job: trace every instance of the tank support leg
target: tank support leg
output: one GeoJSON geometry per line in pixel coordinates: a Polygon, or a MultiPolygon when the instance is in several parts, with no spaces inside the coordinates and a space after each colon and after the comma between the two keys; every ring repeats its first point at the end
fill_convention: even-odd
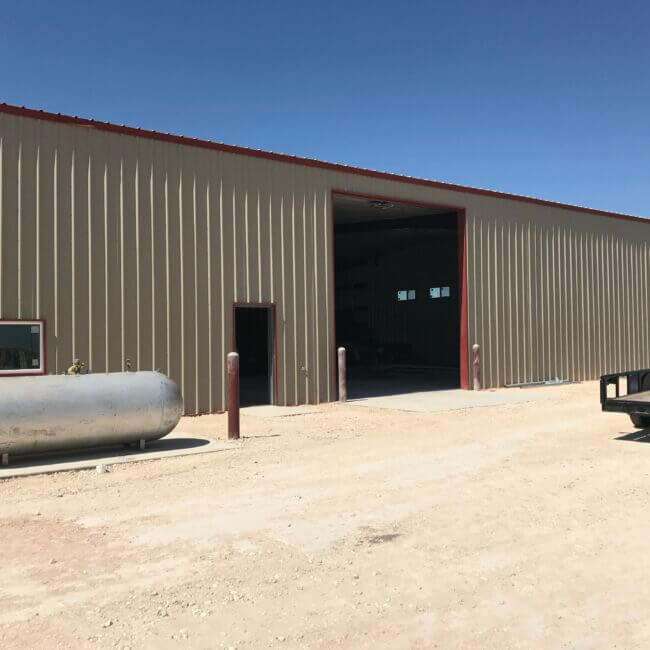
{"type": "Polygon", "coordinates": [[[3,453],[2,456],[1,463],[3,466],[7,466],[9,463],[9,454],[7,453],[3,453]]]}
{"type": "Polygon", "coordinates": [[[144,450],[145,448],[145,444],[146,444],[144,439],[140,439],[142,440],[139,440],[139,448],[140,450],[144,450]]]}

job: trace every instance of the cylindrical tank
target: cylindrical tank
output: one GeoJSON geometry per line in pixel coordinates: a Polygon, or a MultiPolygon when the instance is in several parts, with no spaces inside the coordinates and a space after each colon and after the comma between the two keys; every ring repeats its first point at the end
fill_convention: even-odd
{"type": "Polygon", "coordinates": [[[125,372],[119,373],[0,378],[0,454],[20,455],[73,448],[92,447],[158,439],[170,432],[177,424],[183,412],[183,401],[179,389],[171,379],[158,372],[125,372]]]}

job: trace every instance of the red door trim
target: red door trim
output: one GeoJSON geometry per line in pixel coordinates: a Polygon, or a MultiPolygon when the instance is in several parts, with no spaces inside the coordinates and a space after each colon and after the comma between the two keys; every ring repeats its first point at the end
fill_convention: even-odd
{"type": "Polygon", "coordinates": [[[470,387],[469,380],[469,373],[468,322],[467,293],[467,258],[466,235],[466,211],[463,209],[458,211],[458,223],[457,227],[458,239],[458,271],[459,293],[460,326],[459,347],[459,360],[460,388],[468,391],[470,387]]]}

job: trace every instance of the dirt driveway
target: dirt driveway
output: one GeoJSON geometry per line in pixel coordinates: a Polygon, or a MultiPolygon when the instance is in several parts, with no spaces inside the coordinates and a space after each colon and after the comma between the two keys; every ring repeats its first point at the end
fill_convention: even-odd
{"type": "MultiPolygon", "coordinates": [[[[620,437],[634,431],[625,416],[599,413],[597,383],[551,388],[551,400],[431,414],[331,405],[314,414],[282,418],[243,417],[243,429],[249,437],[229,451],[113,467],[111,473],[79,472],[0,481],[0,648],[15,648],[411,648],[647,648],[650,643],[650,477],[650,444],[620,437]]],[[[223,415],[182,420],[179,430],[224,433],[223,415]]]]}

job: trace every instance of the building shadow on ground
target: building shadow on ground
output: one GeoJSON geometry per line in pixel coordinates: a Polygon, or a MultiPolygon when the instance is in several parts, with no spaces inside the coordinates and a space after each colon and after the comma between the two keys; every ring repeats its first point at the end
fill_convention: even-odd
{"type": "Polygon", "coordinates": [[[440,368],[436,369],[412,367],[390,367],[388,368],[367,368],[350,370],[348,374],[347,389],[348,400],[365,399],[375,397],[384,397],[440,390],[451,390],[459,388],[459,372],[455,369],[440,368]]]}
{"type": "Polygon", "coordinates": [[[144,450],[139,449],[137,443],[126,445],[114,445],[77,450],[71,449],[45,453],[21,456],[11,456],[11,468],[47,466],[52,464],[94,461],[100,462],[110,457],[138,456],[144,453],[153,452],[161,453],[182,451],[200,447],[210,444],[211,440],[207,438],[184,436],[173,436],[147,442],[144,450]]]}

